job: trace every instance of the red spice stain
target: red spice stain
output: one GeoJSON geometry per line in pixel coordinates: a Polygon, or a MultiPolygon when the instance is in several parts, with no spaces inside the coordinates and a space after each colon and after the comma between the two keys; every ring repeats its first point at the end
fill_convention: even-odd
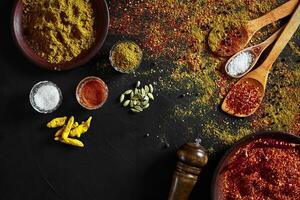
{"type": "Polygon", "coordinates": [[[172,3],[164,1],[154,2],[150,1],[124,2],[118,2],[114,1],[110,3],[110,13],[112,13],[110,25],[110,32],[113,34],[127,35],[134,36],[138,36],[141,45],[146,52],[149,57],[162,57],[160,56],[173,57],[178,51],[179,47],[179,43],[185,43],[187,37],[186,30],[189,30],[188,23],[185,23],[188,19],[188,11],[185,7],[185,4],[172,3]]]}

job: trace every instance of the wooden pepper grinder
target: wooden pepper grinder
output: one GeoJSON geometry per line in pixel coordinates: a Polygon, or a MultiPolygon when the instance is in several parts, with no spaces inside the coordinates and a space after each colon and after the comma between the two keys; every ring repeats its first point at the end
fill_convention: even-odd
{"type": "Polygon", "coordinates": [[[189,197],[197,181],[199,175],[203,167],[207,164],[208,158],[206,151],[200,144],[200,140],[196,141],[195,143],[187,143],[180,147],[180,148],[177,152],[178,160],[175,171],[174,171],[171,189],[169,195],[168,200],[188,200],[189,197]]]}

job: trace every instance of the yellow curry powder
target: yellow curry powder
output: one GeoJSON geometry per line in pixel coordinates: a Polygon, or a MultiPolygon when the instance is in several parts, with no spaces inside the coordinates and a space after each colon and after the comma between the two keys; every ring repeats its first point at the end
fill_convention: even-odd
{"type": "Polygon", "coordinates": [[[111,57],[113,63],[120,71],[125,72],[130,72],[137,68],[140,62],[142,57],[142,53],[139,47],[135,43],[131,42],[121,42],[117,44],[113,49],[111,57]]]}
{"type": "Polygon", "coordinates": [[[46,59],[51,63],[61,63],[69,61],[76,57],[85,50],[89,49],[95,40],[95,35],[94,24],[95,22],[93,6],[90,0],[38,0],[40,1],[32,0],[23,0],[24,7],[23,16],[23,23],[25,36],[28,41],[28,43],[35,52],[40,56],[46,59]]]}

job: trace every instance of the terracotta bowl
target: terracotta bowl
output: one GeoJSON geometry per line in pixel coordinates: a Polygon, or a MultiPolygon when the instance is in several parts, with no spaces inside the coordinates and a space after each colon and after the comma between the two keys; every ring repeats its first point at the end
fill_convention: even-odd
{"type": "Polygon", "coordinates": [[[109,26],[109,12],[107,4],[105,0],[92,0],[95,11],[95,15],[96,21],[95,25],[96,35],[96,39],[94,43],[91,48],[83,52],[78,56],[70,61],[58,64],[54,64],[50,63],[45,59],[37,55],[31,48],[27,43],[23,33],[22,19],[23,11],[23,5],[21,0],[16,0],[12,15],[12,33],[16,44],[24,55],[30,60],[37,65],[43,68],[50,70],[57,70],[55,71],[67,70],[84,65],[93,57],[97,54],[103,45],[107,35],[109,26]]]}
{"type": "Polygon", "coordinates": [[[222,196],[221,189],[222,185],[222,180],[219,175],[222,170],[228,163],[234,154],[242,147],[257,139],[262,138],[276,139],[283,140],[293,143],[300,143],[300,137],[291,134],[280,132],[259,132],[261,133],[257,133],[247,136],[234,145],[231,149],[228,150],[219,163],[215,171],[212,183],[212,199],[215,200],[219,200],[222,196]]]}

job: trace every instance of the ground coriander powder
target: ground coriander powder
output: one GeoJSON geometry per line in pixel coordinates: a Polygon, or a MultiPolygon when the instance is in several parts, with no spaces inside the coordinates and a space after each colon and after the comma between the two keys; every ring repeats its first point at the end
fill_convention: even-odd
{"type": "Polygon", "coordinates": [[[23,27],[25,36],[30,47],[40,56],[47,60],[48,62],[57,64],[70,61],[79,55],[85,50],[89,49],[95,41],[95,33],[94,26],[95,22],[94,11],[90,0],[42,0],[38,1],[30,0],[22,0],[24,6],[23,11],[23,27]]]}

